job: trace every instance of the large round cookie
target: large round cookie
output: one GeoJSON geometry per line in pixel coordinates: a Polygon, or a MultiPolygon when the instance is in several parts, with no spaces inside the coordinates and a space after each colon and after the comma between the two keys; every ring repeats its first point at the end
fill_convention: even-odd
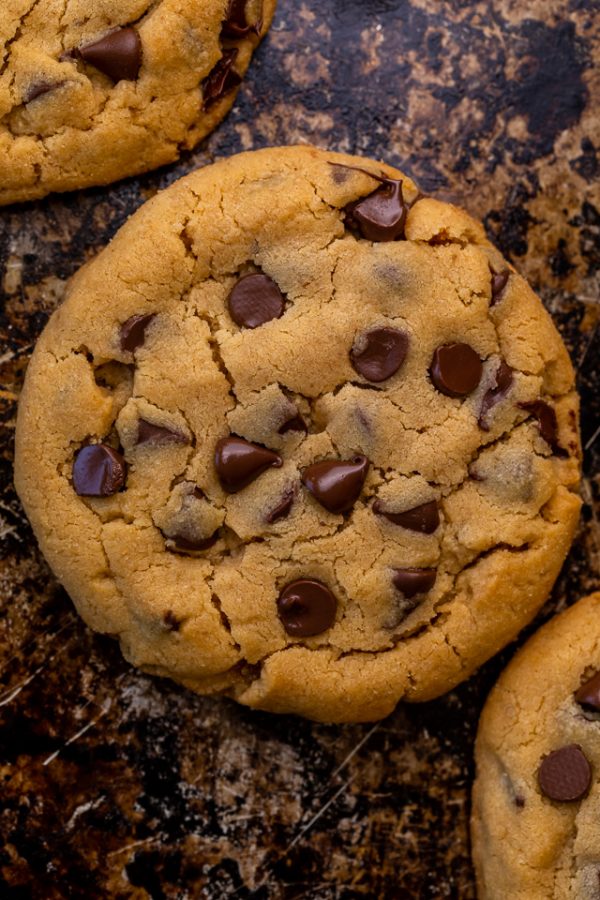
{"type": "Polygon", "coordinates": [[[600,593],[594,593],[555,618],[534,635],[505,670],[487,701],[480,723],[476,749],[477,777],[474,788],[472,830],[479,900],[599,900],[600,891],[600,593]]]}
{"type": "Polygon", "coordinates": [[[107,183],[169,163],[208,134],[230,109],[255,47],[268,28],[277,0],[96,0],[6,0],[0,14],[0,205],[44,196],[48,193],[107,183]]]}
{"type": "Polygon", "coordinates": [[[46,557],[91,627],[118,636],[128,659],[150,672],[168,675],[201,692],[226,692],[247,705],[332,721],[376,719],[390,712],[399,699],[426,700],[448,690],[514,637],[545,600],[571,543],[579,512],[577,402],[568,355],[540,301],[486,240],[481,226],[454,206],[420,196],[410,178],[374,162],[301,147],[247,153],[192,174],[144,205],[100,256],[79,273],[36,346],[19,408],[16,472],[18,489],[46,557]]]}

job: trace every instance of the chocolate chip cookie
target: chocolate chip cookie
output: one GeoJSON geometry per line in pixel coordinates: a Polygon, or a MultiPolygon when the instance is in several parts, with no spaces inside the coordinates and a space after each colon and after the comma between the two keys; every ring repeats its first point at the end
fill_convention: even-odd
{"type": "Polygon", "coordinates": [[[228,112],[260,38],[267,32],[277,0],[121,0],[64,0],[60,3],[16,0],[0,16],[0,45],[3,61],[0,71],[0,205],[40,197],[54,191],[65,191],[109,182],[172,162],[206,136],[228,112]]]}
{"type": "Polygon", "coordinates": [[[480,723],[476,749],[477,775],[474,791],[472,829],[474,855],[480,900],[504,900],[509,897],[524,900],[595,900],[600,897],[600,790],[598,786],[600,769],[600,593],[594,593],[552,620],[531,638],[502,675],[487,701],[480,723]]]}
{"type": "Polygon", "coordinates": [[[376,162],[300,147],[246,153],[191,174],[149,202],[123,227],[110,246],[77,275],[38,343],[27,376],[18,419],[16,480],[42,550],[91,627],[118,637],[128,659],[148,671],[170,676],[198,691],[226,693],[251,706],[332,721],[371,720],[388,714],[400,699],[425,700],[448,690],[514,637],[545,600],[571,543],[579,512],[577,402],[569,357],[543,305],[486,239],[482,227],[458,208],[421,195],[409,177],[376,162]]]}

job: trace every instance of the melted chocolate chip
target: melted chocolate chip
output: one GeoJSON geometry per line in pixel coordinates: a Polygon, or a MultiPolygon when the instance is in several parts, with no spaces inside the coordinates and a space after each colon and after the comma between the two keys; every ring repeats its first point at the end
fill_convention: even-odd
{"type": "Polygon", "coordinates": [[[253,329],[273,319],[279,318],[283,313],[285,302],[282,294],[275,282],[264,274],[256,273],[242,277],[233,288],[228,299],[228,308],[233,321],[240,326],[253,329]]]}
{"type": "Polygon", "coordinates": [[[345,208],[347,225],[358,231],[363,238],[376,242],[386,242],[404,238],[404,232],[408,207],[403,201],[402,186],[402,180],[387,178],[380,178],[373,176],[382,182],[381,186],[366,197],[352,203],[345,208]]]}
{"type": "Polygon", "coordinates": [[[23,97],[23,103],[27,104],[41,96],[45,95],[59,88],[66,83],[63,81],[50,83],[44,80],[31,83],[23,97]]]}
{"type": "Polygon", "coordinates": [[[558,441],[558,424],[555,410],[548,404],[541,400],[537,400],[529,402],[519,403],[519,407],[531,413],[538,423],[541,436],[551,448],[554,454],[559,457],[565,457],[569,455],[560,445],[558,441]]]}
{"type": "Polygon", "coordinates": [[[238,54],[237,48],[225,49],[222,56],[202,83],[203,97],[203,107],[205,111],[218,102],[222,97],[241,84],[242,78],[233,68],[238,54]]]}
{"type": "Polygon", "coordinates": [[[593,711],[600,711],[600,673],[598,673],[588,680],[576,691],[574,696],[576,701],[582,706],[593,711]]]}
{"type": "Polygon", "coordinates": [[[278,613],[286,632],[290,635],[296,637],[308,637],[320,634],[329,629],[335,620],[337,605],[336,598],[326,585],[317,580],[309,579],[300,579],[288,584],[282,591],[277,602],[278,613]]]}
{"type": "Polygon", "coordinates": [[[135,80],[138,76],[142,60],[142,49],[140,37],[136,29],[131,26],[127,26],[114,31],[97,41],[80,48],[78,54],[83,61],[91,65],[116,82],[123,80],[135,80]]]}
{"type": "Polygon", "coordinates": [[[247,0],[230,0],[225,19],[222,24],[222,37],[232,40],[237,40],[242,38],[253,32],[259,36],[262,26],[262,16],[254,24],[248,24],[246,14],[247,0]]]}
{"type": "Polygon", "coordinates": [[[407,355],[409,343],[408,335],[397,329],[389,327],[379,327],[370,329],[358,335],[350,354],[351,364],[358,373],[371,382],[377,383],[386,380],[396,373],[402,365],[407,355]]]}
{"type": "Polygon", "coordinates": [[[508,281],[510,273],[507,269],[500,271],[502,272],[497,273],[492,269],[490,269],[492,278],[491,279],[491,305],[493,306],[499,301],[508,281]]]}
{"type": "Polygon", "coordinates": [[[300,414],[298,414],[287,421],[278,429],[278,433],[281,435],[287,434],[289,432],[307,432],[308,430],[306,423],[300,414]]]}
{"type": "Polygon", "coordinates": [[[164,535],[167,542],[167,548],[176,552],[184,553],[193,552],[199,552],[208,549],[214,545],[219,538],[219,529],[214,534],[205,539],[192,539],[189,535],[182,532],[168,535],[164,535]]]}
{"type": "Polygon", "coordinates": [[[217,444],[215,452],[215,467],[222,486],[228,493],[234,493],[247,486],[270,467],[281,467],[283,461],[279,455],[268,449],[235,436],[231,436],[220,440],[217,444]]]}
{"type": "Polygon", "coordinates": [[[180,432],[161,426],[151,423],[144,419],[139,419],[136,443],[138,445],[149,443],[161,443],[159,444],[172,443],[183,444],[188,443],[188,438],[180,432]]]}
{"type": "Polygon", "coordinates": [[[482,362],[477,354],[470,345],[463,343],[450,343],[437,348],[434,353],[430,370],[431,379],[436,388],[445,395],[456,398],[465,397],[475,390],[479,383],[482,376],[482,362]]]}
{"type": "Polygon", "coordinates": [[[155,317],[155,314],[146,314],[144,315],[135,315],[126,320],[121,327],[120,332],[120,345],[122,350],[126,352],[132,352],[144,344],[146,328],[155,317]]]}
{"type": "Polygon", "coordinates": [[[124,486],[126,474],[126,464],[124,458],[116,451],[104,444],[92,444],[82,447],[75,456],[72,474],[73,486],[77,494],[81,496],[97,496],[102,497],[109,496],[117,492],[124,486]]]}
{"type": "Polygon", "coordinates": [[[295,496],[295,492],[293,488],[290,488],[284,493],[276,506],[266,514],[265,520],[268,524],[272,524],[279,520],[288,516],[292,508],[295,496]]]}
{"type": "Polygon", "coordinates": [[[502,359],[497,369],[495,375],[495,384],[487,390],[482,399],[478,420],[479,427],[485,431],[489,431],[490,427],[487,420],[489,411],[507,395],[514,381],[513,369],[502,359]]]}
{"type": "Polygon", "coordinates": [[[435,568],[403,568],[393,570],[392,584],[408,599],[429,592],[435,583],[437,573],[435,568]]]}
{"type": "Polygon", "coordinates": [[[559,802],[569,802],[581,799],[588,792],[591,782],[592,774],[590,765],[580,746],[576,744],[572,744],[553,751],[542,760],[538,773],[538,782],[541,790],[549,799],[559,802]]]}
{"type": "Polygon", "coordinates": [[[302,482],[315,498],[324,508],[333,513],[342,513],[351,509],[358,498],[364,484],[369,465],[369,460],[365,456],[359,455],[350,461],[333,461],[327,460],[310,465],[302,472],[302,482]]]}
{"type": "Polygon", "coordinates": [[[410,530],[428,534],[432,534],[439,526],[440,520],[437,501],[434,500],[400,512],[391,512],[386,510],[384,504],[381,500],[376,500],[373,506],[373,511],[378,515],[383,516],[393,523],[410,530]]]}

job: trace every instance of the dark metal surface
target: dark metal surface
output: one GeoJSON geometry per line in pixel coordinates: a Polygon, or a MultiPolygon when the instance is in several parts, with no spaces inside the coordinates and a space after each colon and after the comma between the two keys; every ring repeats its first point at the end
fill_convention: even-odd
{"type": "Polygon", "coordinates": [[[4,295],[0,326],[0,538],[2,542],[0,625],[0,896],[11,898],[320,898],[474,898],[467,836],[473,740],[484,695],[515,648],[509,648],[468,683],[437,702],[401,709],[377,726],[330,727],[250,712],[230,703],[199,698],[171,684],[140,675],[123,662],[115,645],[85,629],[39,556],[11,485],[11,459],[16,397],[33,342],[60,298],[66,278],[110,238],[127,216],[158,189],[198,165],[245,148],[302,141],[383,158],[406,169],[429,192],[461,202],[484,220],[491,236],[540,293],[562,331],[580,375],[585,453],[584,508],[579,536],[543,618],[600,584],[600,407],[598,271],[600,267],[599,69],[600,7],[598,0],[447,0],[281,0],[274,28],[257,56],[233,113],[205,145],[177,166],[117,185],[0,211],[0,277],[4,295]]]}

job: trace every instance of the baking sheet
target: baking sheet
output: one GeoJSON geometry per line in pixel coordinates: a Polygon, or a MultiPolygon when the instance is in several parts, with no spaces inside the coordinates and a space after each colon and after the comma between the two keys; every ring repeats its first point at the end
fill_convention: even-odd
{"type": "Polygon", "coordinates": [[[10,481],[16,398],[34,341],[63,294],[65,280],[103,245],[142,202],[189,170],[243,149],[303,141],[384,159],[410,172],[425,192],[462,203],[485,222],[490,236],[540,293],[566,340],[579,374],[585,451],[584,507],[578,539],[539,622],[599,585],[600,349],[598,282],[600,254],[599,74],[600,4],[591,0],[493,0],[486,2],[399,0],[281,0],[272,32],[258,53],[232,113],[211,139],[176,166],[118,184],[0,211],[0,457],[0,896],[19,898],[320,898],[474,898],[468,843],[469,790],[476,723],[485,695],[515,648],[509,648],[469,682],[436,703],[402,707],[381,724],[333,727],[246,711],[229,702],[204,699],[130,669],[111,640],[91,634],[79,620],[37,552],[10,481]]]}

